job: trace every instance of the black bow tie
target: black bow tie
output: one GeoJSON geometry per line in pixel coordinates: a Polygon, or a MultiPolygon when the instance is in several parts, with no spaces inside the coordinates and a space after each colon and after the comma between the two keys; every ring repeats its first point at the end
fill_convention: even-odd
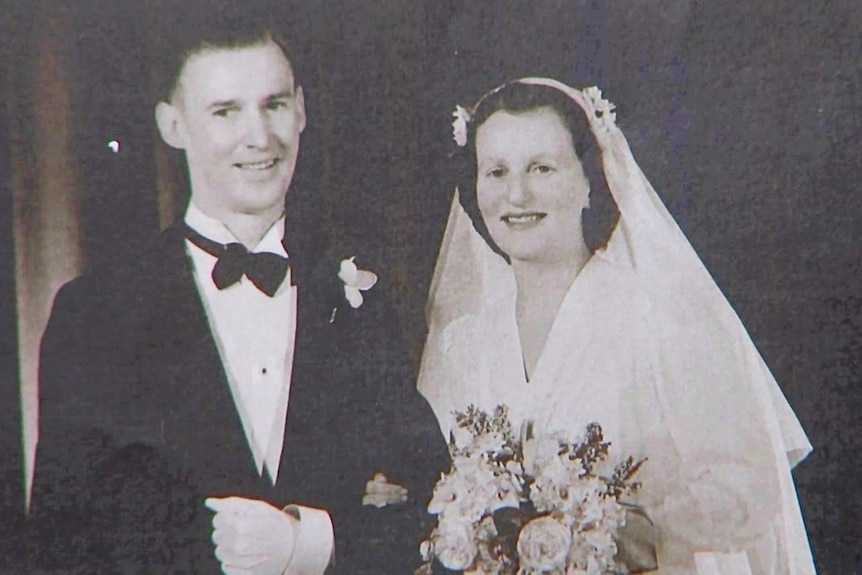
{"type": "Polygon", "coordinates": [[[185,236],[191,243],[218,259],[211,274],[216,287],[220,290],[224,289],[238,282],[244,274],[261,292],[271,297],[275,294],[285,277],[289,266],[288,259],[280,255],[268,252],[251,253],[240,243],[221,244],[205,237],[190,227],[185,225],[185,236]]]}

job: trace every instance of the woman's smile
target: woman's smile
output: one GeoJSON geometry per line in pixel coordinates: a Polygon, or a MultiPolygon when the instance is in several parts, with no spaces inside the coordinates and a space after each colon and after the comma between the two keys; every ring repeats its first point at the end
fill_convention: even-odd
{"type": "Polygon", "coordinates": [[[548,214],[541,212],[525,212],[527,213],[505,214],[500,218],[508,227],[514,230],[530,229],[538,225],[548,214]]]}

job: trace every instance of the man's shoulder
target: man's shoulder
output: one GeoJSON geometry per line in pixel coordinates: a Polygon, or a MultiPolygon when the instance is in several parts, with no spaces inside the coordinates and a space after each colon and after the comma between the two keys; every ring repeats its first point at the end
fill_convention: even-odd
{"type": "Polygon", "coordinates": [[[175,230],[171,229],[162,232],[155,232],[128,243],[128,249],[117,259],[95,261],[85,272],[69,281],[61,287],[55,299],[54,308],[69,306],[83,310],[90,308],[104,309],[130,301],[146,301],[158,291],[158,287],[168,279],[185,271],[187,264],[184,255],[182,242],[177,239],[175,230]]]}

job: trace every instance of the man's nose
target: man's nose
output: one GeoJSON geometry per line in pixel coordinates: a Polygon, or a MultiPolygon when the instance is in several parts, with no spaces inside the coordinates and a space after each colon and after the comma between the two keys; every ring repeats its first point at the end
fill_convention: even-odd
{"type": "Polygon", "coordinates": [[[247,116],[245,122],[246,131],[245,136],[247,146],[257,148],[266,148],[269,144],[271,135],[271,131],[268,119],[265,114],[258,111],[252,111],[247,116]]]}

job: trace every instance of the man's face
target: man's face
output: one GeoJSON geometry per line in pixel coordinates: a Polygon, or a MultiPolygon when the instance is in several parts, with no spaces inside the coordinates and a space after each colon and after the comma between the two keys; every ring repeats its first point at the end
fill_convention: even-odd
{"type": "Polygon", "coordinates": [[[182,70],[172,102],[158,104],[157,118],[162,136],[169,145],[185,150],[190,174],[192,199],[198,207],[211,216],[222,219],[238,214],[277,216],[283,210],[285,197],[294,172],[300,137],[306,122],[303,93],[295,84],[292,68],[284,53],[275,43],[267,42],[243,48],[203,50],[189,57],[182,70]]]}

